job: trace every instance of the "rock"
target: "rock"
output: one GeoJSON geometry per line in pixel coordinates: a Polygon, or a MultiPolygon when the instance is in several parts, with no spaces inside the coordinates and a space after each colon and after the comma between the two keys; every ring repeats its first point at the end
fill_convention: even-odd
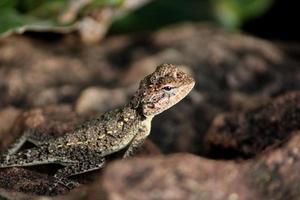
{"type": "Polygon", "coordinates": [[[33,199],[36,197],[32,195],[28,195],[20,192],[15,192],[4,190],[5,189],[0,189],[0,199],[3,200],[28,200],[33,199]]]}
{"type": "Polygon", "coordinates": [[[223,158],[229,155],[231,156],[250,157],[254,156],[267,149],[275,147],[279,145],[290,137],[293,131],[300,130],[300,92],[293,92],[278,97],[272,101],[259,107],[240,114],[221,114],[216,117],[206,135],[205,142],[209,147],[209,155],[215,157],[223,158]]]}
{"type": "Polygon", "coordinates": [[[0,51],[3,53],[0,57],[1,68],[0,71],[0,106],[3,107],[8,105],[25,106],[29,107],[36,106],[45,106],[51,103],[73,103],[82,89],[87,86],[102,83],[107,83],[116,79],[117,70],[107,65],[107,57],[103,51],[104,48],[109,53],[111,47],[106,47],[105,42],[100,46],[85,47],[72,40],[58,41],[53,41],[48,43],[35,40],[31,40],[27,38],[12,37],[1,41],[0,51]]]}
{"type": "Polygon", "coordinates": [[[103,189],[106,193],[108,199],[165,199],[208,199],[212,200],[231,199],[256,199],[256,194],[249,188],[245,182],[243,174],[245,166],[237,164],[231,161],[215,161],[187,154],[177,154],[164,157],[159,157],[147,159],[135,159],[121,163],[121,162],[112,163],[105,171],[103,175],[103,189]]]}
{"type": "Polygon", "coordinates": [[[155,143],[154,143],[149,139],[147,139],[142,147],[137,151],[135,156],[141,157],[145,157],[161,155],[162,154],[160,150],[155,143]]]}
{"type": "Polygon", "coordinates": [[[98,113],[102,113],[109,110],[113,109],[117,107],[125,104],[127,100],[126,92],[122,89],[109,89],[97,87],[91,87],[84,90],[83,90],[81,94],[77,100],[75,108],[76,112],[80,114],[86,114],[98,112],[98,113]]]}
{"type": "Polygon", "coordinates": [[[61,185],[58,185],[53,191],[49,192],[49,186],[54,183],[52,182],[54,181],[53,177],[52,177],[42,174],[25,169],[19,168],[12,168],[8,169],[4,169],[0,170],[0,187],[6,191],[19,192],[24,193],[28,195],[55,195],[64,193],[69,192],[67,188],[61,185]]]}
{"type": "MultiPolygon", "coordinates": [[[[27,129],[34,129],[38,135],[45,137],[56,137],[74,129],[75,126],[81,119],[72,111],[70,106],[60,105],[62,106],[50,106],[43,108],[38,108],[23,112],[19,112],[19,117],[13,121],[13,125],[10,130],[10,132],[6,132],[2,135],[1,148],[4,149],[18,137],[27,129]]],[[[68,192],[68,190],[64,187],[60,185],[55,190],[50,193],[48,192],[49,185],[53,183],[53,178],[44,174],[53,174],[59,167],[51,165],[52,166],[36,166],[28,168],[16,168],[0,169],[0,188],[10,191],[21,192],[30,195],[55,195],[68,192]],[[45,173],[42,174],[38,173],[39,170],[45,173]]],[[[13,120],[8,113],[13,111],[8,109],[6,112],[2,111],[3,115],[3,120],[10,119],[13,120]]],[[[7,126],[11,123],[7,120],[7,126]]]]}
{"type": "Polygon", "coordinates": [[[240,92],[248,94],[264,96],[269,96],[286,91],[290,89],[299,89],[299,61],[295,61],[284,54],[278,47],[267,41],[256,38],[243,34],[233,34],[214,27],[191,24],[179,25],[159,31],[152,36],[154,46],[161,50],[156,53],[156,57],[161,58],[161,62],[171,62],[191,66],[195,73],[196,83],[196,88],[206,94],[208,98],[216,102],[220,101],[228,104],[226,96],[227,92],[240,92]],[[170,56],[159,57],[163,54],[166,54],[168,51],[170,56]]]}
{"type": "MultiPolygon", "coordinates": [[[[201,144],[199,136],[195,128],[196,120],[193,115],[194,113],[194,108],[189,104],[190,100],[189,97],[181,102],[177,105],[166,112],[162,113],[158,116],[153,119],[152,128],[149,138],[161,149],[163,153],[184,152],[188,151],[194,153],[199,153],[199,147],[201,144]]],[[[199,126],[205,126],[205,122],[203,121],[204,124],[200,124],[199,126]]]]}
{"type": "Polygon", "coordinates": [[[70,106],[63,105],[54,106],[49,106],[41,108],[38,108],[26,111],[21,114],[17,121],[15,121],[14,125],[10,131],[12,132],[7,134],[13,134],[16,136],[20,136],[25,131],[29,129],[34,129],[37,133],[47,137],[47,136],[54,137],[64,134],[69,131],[73,130],[76,124],[83,120],[79,118],[74,111],[72,111],[70,106]]]}
{"type": "Polygon", "coordinates": [[[269,151],[263,156],[249,163],[245,169],[245,177],[250,188],[255,189],[258,199],[273,200],[279,200],[284,199],[295,200],[299,199],[300,193],[299,187],[300,177],[299,173],[298,173],[300,165],[300,150],[299,152],[300,144],[300,131],[295,131],[285,145],[273,151],[269,151]]]}
{"type": "Polygon", "coordinates": [[[275,150],[264,153],[262,156],[242,162],[238,162],[225,160],[213,160],[185,153],[147,158],[134,158],[126,161],[121,160],[111,163],[104,169],[103,173],[94,183],[70,192],[68,195],[60,196],[52,198],[48,198],[49,200],[90,199],[96,200],[135,199],[162,199],[166,200],[171,199],[198,199],[221,200],[226,199],[233,200],[237,199],[250,200],[254,199],[261,200],[276,200],[287,199],[296,200],[299,196],[299,189],[298,185],[300,178],[298,171],[300,163],[300,136],[299,131],[293,133],[291,139],[275,150]]]}
{"type": "Polygon", "coordinates": [[[146,57],[145,59],[138,58],[138,60],[132,62],[128,70],[122,75],[121,76],[121,80],[124,85],[129,85],[134,84],[137,89],[138,87],[138,80],[142,80],[145,76],[153,72],[155,69],[157,65],[161,64],[162,63],[158,63],[157,59],[153,58],[146,57]]]}
{"type": "Polygon", "coordinates": [[[79,88],[73,85],[63,85],[65,86],[55,87],[50,87],[40,91],[35,91],[35,93],[32,93],[32,96],[27,97],[26,101],[31,103],[33,107],[40,107],[46,105],[52,105],[57,104],[63,102],[69,102],[73,100],[77,97],[79,92],[79,88]]]}
{"type": "Polygon", "coordinates": [[[138,158],[127,161],[117,161],[109,165],[105,170],[102,177],[102,190],[101,195],[106,194],[106,199],[207,199],[212,200],[235,199],[252,200],[250,199],[265,200],[271,200],[288,199],[295,200],[299,198],[299,184],[300,176],[298,172],[300,162],[300,137],[299,131],[293,133],[291,139],[281,147],[273,151],[266,152],[263,156],[246,162],[236,162],[223,160],[217,161],[203,158],[187,154],[178,154],[160,157],[150,158],[138,158]]]}
{"type": "Polygon", "coordinates": [[[14,138],[14,134],[10,132],[11,130],[18,118],[21,114],[21,110],[17,109],[13,107],[7,107],[1,110],[0,111],[0,149],[4,148],[3,147],[8,145],[14,138]]]}
{"type": "Polygon", "coordinates": [[[79,199],[107,200],[128,199],[150,200],[153,199],[161,199],[165,200],[172,199],[208,199],[213,200],[230,199],[237,196],[241,199],[253,199],[255,196],[246,185],[241,183],[243,181],[243,177],[239,170],[242,169],[233,162],[229,161],[221,162],[215,161],[187,154],[176,154],[167,156],[160,156],[152,158],[135,158],[125,161],[117,161],[112,163],[105,168],[101,179],[92,184],[88,187],[84,187],[81,191],[74,191],[66,196],[54,198],[58,200],[79,199]]]}

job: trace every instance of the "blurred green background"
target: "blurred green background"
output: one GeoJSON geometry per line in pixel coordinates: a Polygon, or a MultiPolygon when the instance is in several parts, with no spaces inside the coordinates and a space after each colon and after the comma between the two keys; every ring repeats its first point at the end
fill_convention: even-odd
{"type": "MultiPolygon", "coordinates": [[[[112,18],[112,22],[108,26],[109,34],[146,31],[158,29],[169,24],[185,21],[210,22],[230,30],[247,30],[260,32],[267,31],[259,21],[257,25],[254,29],[252,22],[256,20],[281,6],[283,2],[287,3],[292,1],[286,0],[277,1],[275,0],[154,0],[150,0],[134,9],[125,10],[124,6],[127,2],[135,0],[71,0],[73,1],[63,0],[0,0],[0,35],[9,31],[15,30],[21,27],[41,26],[50,29],[54,27],[68,27],[73,25],[92,11],[102,8],[108,7],[116,11],[112,18]],[[76,12],[76,16],[70,20],[61,20],[61,15],[68,10],[69,3],[78,1],[80,3],[85,2],[84,6],[82,6],[76,12]],[[246,26],[249,21],[251,26],[246,26]]],[[[275,17],[273,23],[278,26],[282,23],[289,23],[275,17]]],[[[289,9],[294,9],[292,4],[289,9]]],[[[280,13],[284,16],[288,13],[280,13]]],[[[266,23],[270,23],[271,19],[266,23]]]]}

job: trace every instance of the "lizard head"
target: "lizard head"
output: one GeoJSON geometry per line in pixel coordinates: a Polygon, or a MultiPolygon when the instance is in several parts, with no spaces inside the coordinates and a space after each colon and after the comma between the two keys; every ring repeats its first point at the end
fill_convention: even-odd
{"type": "Polygon", "coordinates": [[[177,103],[181,100],[190,92],[193,87],[195,83],[194,79],[191,76],[184,72],[179,70],[178,68],[173,65],[169,64],[163,64],[158,66],[155,71],[151,74],[145,77],[140,83],[139,89],[133,98],[131,102],[137,107],[141,108],[142,112],[145,117],[150,117],[158,114],[171,107],[177,103]]]}

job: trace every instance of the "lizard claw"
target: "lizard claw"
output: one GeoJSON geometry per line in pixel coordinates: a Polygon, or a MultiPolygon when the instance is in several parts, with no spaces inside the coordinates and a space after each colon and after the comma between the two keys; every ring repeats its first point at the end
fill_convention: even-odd
{"type": "Polygon", "coordinates": [[[64,185],[70,190],[80,186],[80,183],[74,181],[70,181],[66,184],[64,185]]]}
{"type": "Polygon", "coordinates": [[[73,181],[65,179],[58,179],[60,180],[56,180],[53,184],[53,185],[49,187],[49,191],[52,192],[59,184],[65,187],[69,190],[71,190],[75,188],[80,186],[81,184],[75,181],[73,181]]]}

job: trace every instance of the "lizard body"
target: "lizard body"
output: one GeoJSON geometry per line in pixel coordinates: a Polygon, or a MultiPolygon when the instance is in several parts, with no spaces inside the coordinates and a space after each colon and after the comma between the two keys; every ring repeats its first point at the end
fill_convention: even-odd
{"type": "Polygon", "coordinates": [[[66,179],[70,176],[83,173],[103,167],[106,156],[126,148],[123,158],[128,158],[141,146],[150,133],[152,118],[156,115],[171,107],[185,97],[193,87],[195,83],[193,78],[189,75],[181,71],[175,66],[167,64],[159,65],[153,73],[145,77],[140,83],[139,89],[133,96],[128,104],[120,108],[107,112],[96,118],[88,121],[75,128],[73,131],[60,137],[47,139],[40,138],[30,130],[26,132],[7,150],[6,154],[0,156],[0,168],[38,165],[43,164],[57,163],[63,165],[63,168],[58,170],[54,176],[57,184],[60,183],[71,188],[77,184],[66,179]],[[19,150],[26,140],[37,146],[20,151],[19,150]]]}

